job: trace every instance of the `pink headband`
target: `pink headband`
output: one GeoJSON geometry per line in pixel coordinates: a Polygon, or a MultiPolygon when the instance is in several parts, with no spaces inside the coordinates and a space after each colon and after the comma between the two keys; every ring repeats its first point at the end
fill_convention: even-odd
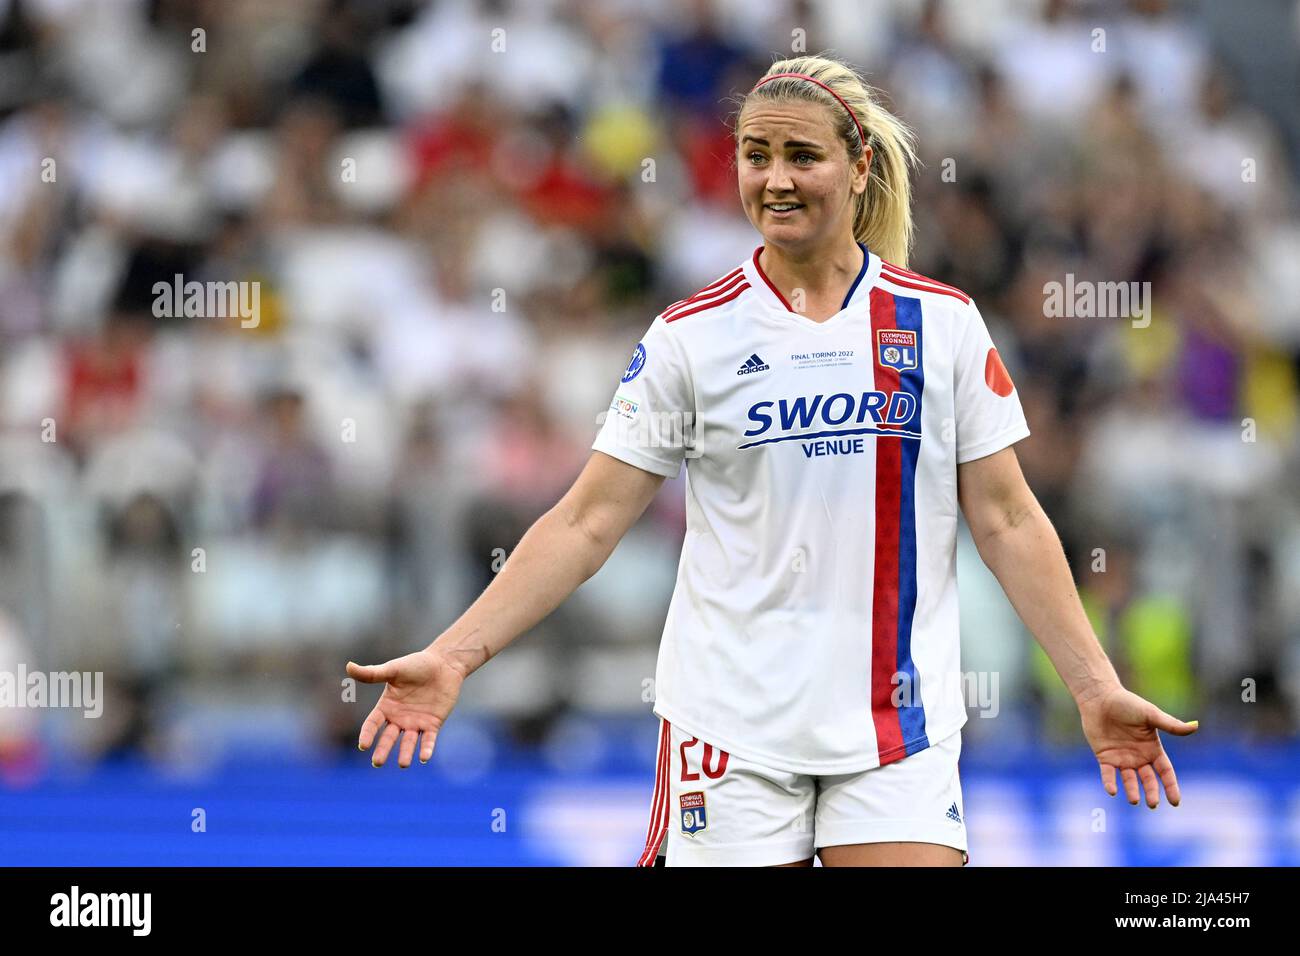
{"type": "Polygon", "coordinates": [[[766,76],[755,85],[754,90],[765,83],[778,78],[789,77],[804,79],[814,83],[824,89],[834,97],[852,118],[860,136],[861,143],[866,147],[866,139],[861,126],[856,116],[841,97],[828,86],[815,78],[801,73],[787,72],[766,76]]]}

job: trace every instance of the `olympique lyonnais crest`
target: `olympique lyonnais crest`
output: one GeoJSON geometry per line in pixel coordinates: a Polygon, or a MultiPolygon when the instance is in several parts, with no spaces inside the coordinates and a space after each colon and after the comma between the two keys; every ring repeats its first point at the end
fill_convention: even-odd
{"type": "Polygon", "coordinates": [[[681,823],[681,829],[684,834],[692,836],[699,831],[704,830],[707,824],[704,792],[696,791],[681,794],[680,799],[681,823]]]}
{"type": "Polygon", "coordinates": [[[881,365],[903,371],[918,367],[917,355],[916,334],[913,330],[881,329],[878,333],[878,360],[881,365]]]}

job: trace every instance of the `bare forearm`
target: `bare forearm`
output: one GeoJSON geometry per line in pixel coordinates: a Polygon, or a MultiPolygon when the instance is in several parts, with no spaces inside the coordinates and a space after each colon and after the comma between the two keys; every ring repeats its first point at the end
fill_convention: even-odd
{"type": "Polygon", "coordinates": [[[557,505],[536,521],[527,531],[496,576],[474,603],[429,646],[445,653],[466,675],[475,671],[520,635],[539,623],[602,566],[612,548],[592,537],[571,513],[557,505]]]}
{"type": "Polygon", "coordinates": [[[995,575],[1021,619],[1039,642],[1076,700],[1119,681],[1115,671],[1096,638],[1082,605],[1057,533],[1039,503],[1033,498],[1005,526],[976,542],[981,557],[995,575]]]}

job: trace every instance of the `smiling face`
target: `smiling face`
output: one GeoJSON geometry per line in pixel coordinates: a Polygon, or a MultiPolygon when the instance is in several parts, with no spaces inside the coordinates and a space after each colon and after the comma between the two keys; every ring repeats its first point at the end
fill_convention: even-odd
{"type": "Polygon", "coordinates": [[[845,235],[852,237],[855,196],[866,189],[871,150],[851,166],[846,145],[834,129],[831,108],[807,101],[757,101],[745,108],[741,117],[737,158],[739,189],[747,217],[768,243],[793,250],[840,242],[845,235]]]}

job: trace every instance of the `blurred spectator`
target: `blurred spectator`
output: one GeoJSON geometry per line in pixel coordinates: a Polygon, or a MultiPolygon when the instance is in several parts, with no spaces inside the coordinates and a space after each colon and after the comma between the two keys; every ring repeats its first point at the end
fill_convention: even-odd
{"type": "Polygon", "coordinates": [[[279,528],[287,531],[328,526],[332,518],[330,462],[325,452],[307,432],[303,410],[305,397],[291,387],[268,394],[263,401],[263,409],[268,427],[252,496],[252,520],[254,528],[279,528]]]}

